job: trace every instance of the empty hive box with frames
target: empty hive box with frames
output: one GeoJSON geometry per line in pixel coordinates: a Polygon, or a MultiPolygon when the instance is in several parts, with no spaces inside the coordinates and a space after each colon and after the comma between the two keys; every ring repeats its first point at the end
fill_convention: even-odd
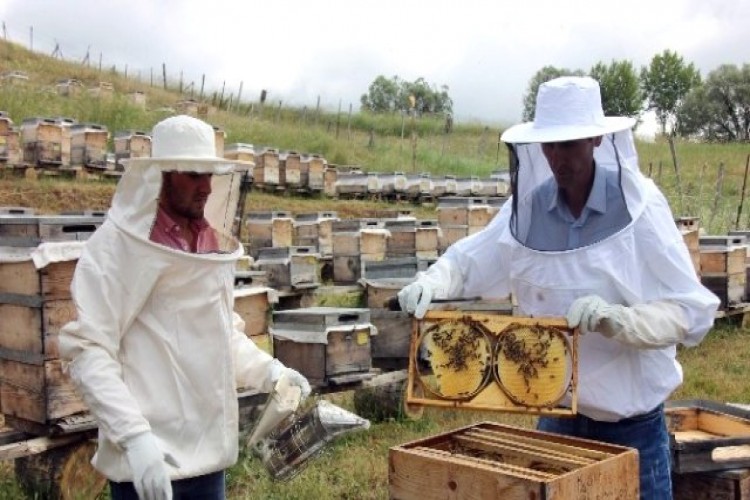
{"type": "Polygon", "coordinates": [[[411,344],[407,401],[414,404],[449,407],[463,407],[468,409],[568,415],[576,413],[577,395],[577,332],[568,328],[564,319],[517,317],[493,314],[479,314],[450,311],[429,311],[424,319],[416,321],[411,344]]]}

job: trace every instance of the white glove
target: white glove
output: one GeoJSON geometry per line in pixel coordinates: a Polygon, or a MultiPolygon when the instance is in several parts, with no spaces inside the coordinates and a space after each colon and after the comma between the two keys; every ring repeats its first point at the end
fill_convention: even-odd
{"type": "Polygon", "coordinates": [[[291,385],[298,387],[300,390],[302,400],[306,399],[311,394],[311,387],[307,379],[297,371],[284,365],[278,359],[274,359],[271,365],[270,372],[270,378],[273,387],[283,374],[284,374],[291,385]]]}
{"type": "Polygon", "coordinates": [[[398,296],[399,303],[401,310],[409,313],[413,313],[415,317],[419,319],[423,318],[428,309],[434,295],[433,287],[429,283],[417,281],[406,286],[399,291],[398,296]]]}
{"type": "Polygon", "coordinates": [[[687,319],[683,310],[678,304],[668,301],[657,301],[628,307],[615,304],[609,304],[598,296],[593,295],[576,299],[570,307],[566,316],[570,328],[579,327],[581,333],[595,331],[624,344],[643,349],[656,349],[674,345],[683,341],[687,334],[687,319]]]}
{"type": "Polygon", "coordinates": [[[399,304],[402,311],[413,313],[415,317],[419,319],[423,318],[428,309],[432,299],[445,299],[451,297],[460,297],[463,290],[463,278],[460,270],[456,264],[448,258],[441,257],[425,271],[418,274],[415,282],[403,288],[398,294],[399,304]]]}
{"type": "Polygon", "coordinates": [[[172,500],[172,489],[170,477],[166,464],[179,467],[175,459],[169,454],[162,451],[159,447],[154,436],[151,432],[144,432],[133,437],[124,443],[126,456],[132,470],[134,486],[141,500],[172,500]]]}

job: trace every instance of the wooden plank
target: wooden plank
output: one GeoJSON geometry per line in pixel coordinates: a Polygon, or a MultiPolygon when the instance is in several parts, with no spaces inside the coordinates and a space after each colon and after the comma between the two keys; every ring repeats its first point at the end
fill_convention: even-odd
{"type": "Polygon", "coordinates": [[[11,460],[41,453],[54,448],[85,440],[90,438],[89,434],[81,433],[52,437],[39,437],[15,443],[11,443],[0,446],[0,460],[11,460]]]}
{"type": "Polygon", "coordinates": [[[33,262],[29,260],[21,262],[8,262],[0,263],[0,293],[11,293],[30,296],[37,296],[41,294],[41,281],[33,262]]]}
{"type": "Polygon", "coordinates": [[[698,414],[698,429],[710,433],[721,436],[729,436],[733,437],[746,436],[750,439],[750,421],[730,415],[720,414],[710,411],[700,411],[698,414]]]}

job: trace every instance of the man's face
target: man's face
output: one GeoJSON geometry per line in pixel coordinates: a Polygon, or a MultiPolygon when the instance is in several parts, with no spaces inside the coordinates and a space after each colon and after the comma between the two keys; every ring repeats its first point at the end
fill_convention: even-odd
{"type": "Polygon", "coordinates": [[[179,172],[166,172],[164,176],[163,196],[167,207],[174,214],[190,219],[202,219],[207,199],[211,192],[211,174],[206,174],[191,172],[187,173],[179,172]]]}
{"type": "Polygon", "coordinates": [[[564,190],[587,186],[591,175],[593,164],[594,149],[601,143],[601,137],[590,138],[560,142],[542,143],[542,150],[548,162],[559,187],[564,190]]]}

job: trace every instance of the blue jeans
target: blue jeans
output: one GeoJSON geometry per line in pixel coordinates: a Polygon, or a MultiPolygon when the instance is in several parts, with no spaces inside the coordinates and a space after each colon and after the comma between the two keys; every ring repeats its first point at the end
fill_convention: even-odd
{"type": "MultiPolygon", "coordinates": [[[[172,481],[173,496],[173,500],[225,500],[225,475],[224,470],[209,474],[195,477],[172,481]]],[[[138,500],[138,495],[132,482],[121,482],[121,483],[110,481],[111,500],[138,500]]]]}
{"type": "Polygon", "coordinates": [[[640,495],[642,500],[672,500],[669,437],[666,426],[663,405],[645,414],[614,422],[604,422],[596,421],[582,415],[570,418],[541,417],[537,426],[538,430],[605,442],[637,449],[639,453],[640,495]]]}

